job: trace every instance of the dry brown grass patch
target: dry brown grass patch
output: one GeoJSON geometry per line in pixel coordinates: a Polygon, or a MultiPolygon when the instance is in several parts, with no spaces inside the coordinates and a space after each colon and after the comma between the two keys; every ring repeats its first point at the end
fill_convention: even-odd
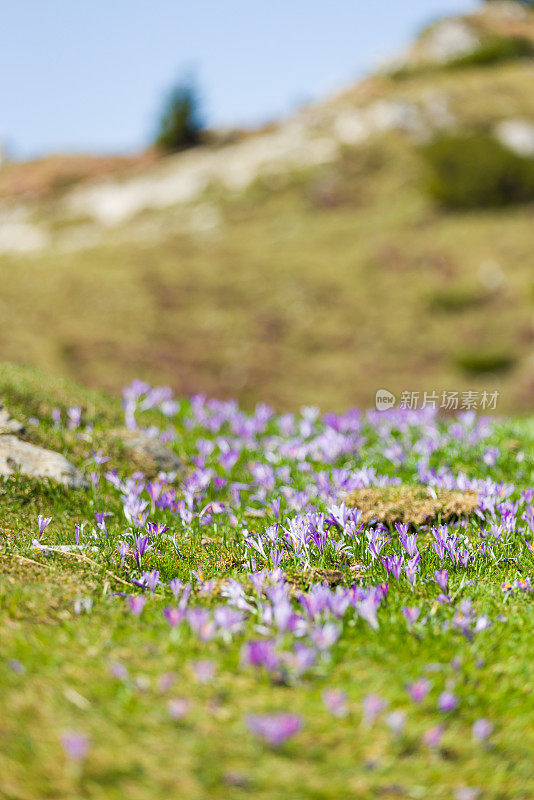
{"type": "Polygon", "coordinates": [[[435,489],[435,497],[430,487],[416,486],[392,486],[388,487],[357,489],[346,496],[345,502],[348,507],[359,509],[362,513],[361,521],[367,524],[374,520],[389,525],[396,523],[407,523],[414,526],[430,522],[446,522],[473,514],[478,505],[478,494],[473,491],[461,492],[463,491],[435,489]]]}

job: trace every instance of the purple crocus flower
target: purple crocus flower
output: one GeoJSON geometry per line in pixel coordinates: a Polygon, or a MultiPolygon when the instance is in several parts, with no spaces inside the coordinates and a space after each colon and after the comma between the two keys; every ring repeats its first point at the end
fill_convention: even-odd
{"type": "Polygon", "coordinates": [[[105,519],[106,519],[106,512],[95,512],[94,514],[97,528],[107,535],[107,528],[105,519]]]}
{"type": "Polygon", "coordinates": [[[124,665],[118,662],[115,662],[110,665],[110,674],[118,680],[125,680],[128,676],[128,671],[124,665]]]}
{"type": "Polygon", "coordinates": [[[199,660],[193,663],[193,670],[196,680],[200,683],[208,683],[213,679],[215,672],[215,665],[210,660],[199,660]]]}
{"type": "Polygon", "coordinates": [[[500,453],[499,449],[495,447],[490,447],[485,450],[483,457],[483,460],[486,465],[491,467],[494,466],[500,453]]]}
{"type": "Polygon", "coordinates": [[[466,570],[468,565],[468,564],[471,559],[472,555],[468,550],[465,549],[457,552],[459,562],[466,570]]]}
{"type": "Polygon", "coordinates": [[[81,408],[77,406],[67,409],[68,424],[68,428],[72,430],[76,429],[80,426],[81,420],[81,408]]]}
{"type": "Polygon", "coordinates": [[[424,744],[428,747],[432,749],[438,748],[441,742],[444,732],[443,726],[439,725],[430,728],[425,731],[422,737],[424,744]]]}
{"type": "Polygon", "coordinates": [[[363,700],[362,706],[363,710],[363,716],[364,720],[368,725],[372,725],[375,721],[379,714],[383,712],[387,706],[387,701],[386,701],[378,695],[374,694],[368,694],[363,700]]]}
{"type": "Polygon", "coordinates": [[[270,501],[269,506],[275,519],[280,520],[280,513],[281,499],[282,498],[278,497],[270,501]]]}
{"type": "Polygon", "coordinates": [[[87,479],[91,485],[95,488],[97,487],[100,481],[100,477],[101,477],[99,473],[95,471],[91,471],[86,474],[87,479]]]}
{"type": "Polygon", "coordinates": [[[191,631],[197,635],[203,641],[209,641],[215,635],[216,629],[215,624],[208,609],[197,606],[188,610],[186,615],[191,631]]]}
{"type": "Polygon", "coordinates": [[[418,554],[417,541],[417,534],[408,535],[402,531],[399,535],[399,539],[401,544],[407,552],[408,556],[412,559],[418,554]]]}
{"type": "Polygon", "coordinates": [[[128,597],[128,601],[131,612],[136,616],[140,616],[142,612],[147,601],[147,597],[140,595],[133,595],[128,597]]]}
{"type": "Polygon", "coordinates": [[[151,522],[147,522],[146,528],[149,534],[153,539],[157,538],[168,531],[168,526],[162,523],[155,524],[151,522]]]}
{"type": "Polygon", "coordinates": [[[316,652],[314,648],[308,647],[305,644],[297,642],[294,647],[292,657],[290,661],[294,675],[299,678],[301,676],[313,666],[316,660],[316,652]]]}
{"type": "Polygon", "coordinates": [[[231,471],[233,467],[236,463],[239,458],[239,453],[234,450],[229,450],[219,456],[219,462],[222,467],[225,471],[231,471]]]}
{"type": "Polygon", "coordinates": [[[179,720],[183,718],[191,709],[191,701],[185,698],[180,698],[176,697],[169,700],[167,706],[168,712],[172,719],[179,720]]]}
{"type": "Polygon", "coordinates": [[[233,634],[239,633],[242,627],[244,618],[244,613],[232,607],[229,605],[224,606],[220,606],[214,609],[214,621],[220,631],[227,637],[233,634]]]}
{"type": "Polygon", "coordinates": [[[134,557],[136,561],[138,568],[141,568],[142,559],[149,548],[149,535],[143,535],[141,536],[136,536],[134,537],[136,548],[134,551],[134,557]]]}
{"type": "Polygon", "coordinates": [[[254,667],[264,666],[268,671],[272,672],[278,668],[280,661],[279,656],[277,655],[274,642],[270,640],[260,640],[258,641],[248,641],[243,647],[241,655],[243,663],[254,667]]]}
{"type": "Polygon", "coordinates": [[[122,542],[118,542],[116,545],[116,548],[122,560],[123,559],[125,558],[129,551],[129,547],[126,543],[122,542]]]}
{"type": "Polygon", "coordinates": [[[83,524],[81,527],[79,524],[75,524],[74,529],[75,539],[76,545],[79,545],[80,541],[81,534],[83,530],[83,524]]]}
{"type": "Polygon", "coordinates": [[[44,531],[48,526],[51,523],[52,519],[51,517],[47,518],[46,518],[39,514],[38,518],[37,523],[38,521],[39,538],[41,537],[44,531]]]}
{"type": "Polygon", "coordinates": [[[308,530],[309,539],[315,544],[319,551],[319,552],[323,553],[326,545],[327,539],[327,533],[321,529],[317,529],[313,523],[309,523],[308,530]]]}
{"type": "Polygon", "coordinates": [[[250,731],[264,740],[273,747],[279,746],[298,732],[301,728],[303,723],[301,717],[295,714],[287,713],[277,713],[275,714],[262,714],[248,715],[245,719],[245,723],[250,731]]]}
{"type": "Polygon", "coordinates": [[[176,675],[171,672],[166,672],[159,677],[158,684],[158,689],[161,693],[165,693],[170,690],[176,679],[176,675]]]}
{"type": "Polygon", "coordinates": [[[469,787],[465,786],[457,789],[454,796],[455,800],[477,800],[480,796],[480,790],[476,787],[469,787]]]}
{"type": "Polygon", "coordinates": [[[172,592],[176,599],[179,598],[183,588],[183,582],[179,579],[175,578],[169,582],[169,586],[172,592]]]}
{"type": "Polygon", "coordinates": [[[419,553],[416,553],[415,556],[408,561],[405,566],[405,572],[408,579],[411,585],[414,586],[416,577],[419,568],[420,558],[419,553]]]}
{"type": "Polygon", "coordinates": [[[444,568],[440,570],[436,570],[434,574],[434,579],[444,594],[446,594],[447,590],[448,580],[448,572],[444,568]]]}
{"type": "Polygon", "coordinates": [[[370,595],[362,601],[357,601],[355,604],[356,612],[364,619],[365,619],[374,630],[378,630],[379,625],[377,615],[378,601],[372,596],[370,595]]]}
{"type": "Polygon", "coordinates": [[[382,563],[388,573],[392,574],[394,578],[399,579],[402,570],[403,560],[403,554],[399,554],[401,555],[396,555],[381,557],[382,563]]]}
{"type": "Polygon", "coordinates": [[[163,612],[170,626],[173,628],[180,624],[180,623],[184,618],[186,613],[184,609],[180,609],[172,607],[166,607],[163,612]]]}
{"type": "Polygon", "coordinates": [[[86,758],[89,748],[89,741],[87,736],[83,733],[75,731],[67,731],[61,738],[61,743],[66,755],[74,761],[81,762],[86,758]]]}
{"type": "Polygon", "coordinates": [[[473,737],[478,741],[481,742],[485,741],[491,734],[493,730],[493,725],[485,718],[480,718],[473,723],[472,730],[473,737]]]}
{"type": "Polygon", "coordinates": [[[343,717],[347,715],[347,705],[346,700],[347,700],[345,692],[337,689],[325,689],[322,696],[323,702],[325,706],[332,715],[339,718],[343,717]]]}
{"type": "Polygon", "coordinates": [[[458,699],[452,692],[448,691],[444,691],[438,698],[438,709],[443,712],[447,713],[453,711],[458,705],[458,699]]]}
{"type": "Polygon", "coordinates": [[[420,614],[420,609],[417,607],[402,607],[402,613],[406,620],[409,630],[411,628],[418,618],[420,614]]]}
{"type": "Polygon", "coordinates": [[[110,461],[110,457],[104,456],[101,450],[97,451],[92,450],[90,453],[96,466],[100,466],[110,461]]]}
{"type": "Polygon", "coordinates": [[[367,535],[369,540],[368,547],[370,553],[373,560],[379,557],[380,553],[386,544],[387,540],[385,536],[381,535],[374,530],[370,530],[372,531],[367,535]]]}
{"type": "Polygon", "coordinates": [[[419,703],[423,701],[427,695],[430,690],[431,686],[431,682],[423,678],[412,683],[407,686],[407,690],[410,696],[414,703],[419,703]]]}
{"type": "Polygon", "coordinates": [[[153,595],[157,585],[160,583],[160,574],[158,570],[155,569],[150,572],[143,572],[142,579],[144,583],[153,595]]]}
{"type": "Polygon", "coordinates": [[[314,645],[321,651],[329,650],[338,639],[340,634],[339,626],[332,622],[328,622],[324,625],[315,627],[310,633],[310,637],[314,645]]]}
{"type": "Polygon", "coordinates": [[[140,499],[133,495],[128,495],[124,501],[123,508],[126,518],[130,524],[137,528],[142,528],[145,524],[149,514],[145,510],[149,502],[140,499]]]}

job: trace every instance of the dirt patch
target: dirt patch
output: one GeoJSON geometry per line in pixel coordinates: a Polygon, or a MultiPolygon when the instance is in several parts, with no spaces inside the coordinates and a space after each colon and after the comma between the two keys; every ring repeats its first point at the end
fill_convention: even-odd
{"type": "Polygon", "coordinates": [[[475,491],[435,490],[435,494],[429,487],[415,486],[395,486],[390,487],[357,489],[346,496],[345,502],[348,507],[359,509],[362,513],[361,521],[367,524],[374,520],[389,525],[404,523],[414,526],[432,522],[446,522],[473,514],[478,505],[478,495],[475,491]]]}
{"type": "Polygon", "coordinates": [[[112,176],[116,178],[135,174],[140,170],[155,163],[157,159],[156,153],[150,149],[132,157],[112,156],[70,155],[51,156],[27,162],[9,163],[5,166],[0,177],[0,199],[44,200],[61,194],[79,182],[97,180],[112,176]]]}

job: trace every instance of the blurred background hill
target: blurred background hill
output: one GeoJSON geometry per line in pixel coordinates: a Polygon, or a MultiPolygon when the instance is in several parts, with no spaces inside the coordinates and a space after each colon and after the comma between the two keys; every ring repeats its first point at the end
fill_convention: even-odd
{"type": "Polygon", "coordinates": [[[178,153],[156,146],[135,156],[53,156],[22,163],[5,160],[0,168],[0,359],[35,364],[89,384],[116,390],[138,375],[182,392],[237,397],[248,405],[262,399],[281,409],[311,403],[338,410],[350,405],[371,406],[378,388],[392,391],[499,390],[499,411],[528,411],[534,404],[534,11],[528,3],[491,1],[470,14],[440,20],[421,32],[410,49],[365,79],[322,102],[304,106],[289,119],[254,130],[197,130],[178,153]]]}

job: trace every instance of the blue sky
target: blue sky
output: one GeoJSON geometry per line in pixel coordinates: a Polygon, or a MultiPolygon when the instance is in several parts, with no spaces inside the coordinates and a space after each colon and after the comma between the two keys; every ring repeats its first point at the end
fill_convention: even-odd
{"type": "Polygon", "coordinates": [[[185,71],[194,72],[202,92],[204,117],[210,125],[254,124],[284,116],[304,101],[320,98],[363,75],[378,62],[407,44],[421,25],[440,16],[476,7],[476,0],[238,0],[66,0],[4,0],[0,22],[0,138],[17,157],[64,151],[133,151],[149,142],[166,88],[185,71]]]}

